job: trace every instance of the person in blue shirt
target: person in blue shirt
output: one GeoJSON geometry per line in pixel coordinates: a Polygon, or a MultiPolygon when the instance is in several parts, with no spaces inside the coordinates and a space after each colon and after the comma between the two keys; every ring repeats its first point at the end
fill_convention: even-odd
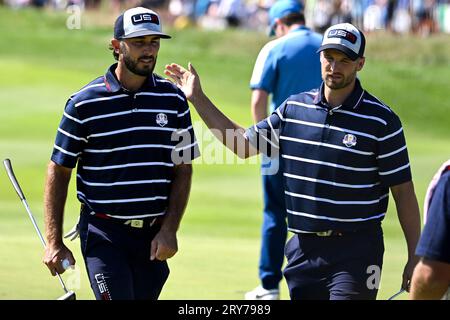
{"type": "MultiPolygon", "coordinates": [[[[262,49],[257,58],[250,83],[252,91],[251,106],[252,118],[256,124],[267,117],[268,111],[273,112],[291,95],[317,88],[321,82],[319,55],[317,51],[321,44],[322,36],[306,27],[302,4],[294,0],[279,0],[269,9],[269,19],[270,35],[275,35],[277,39],[268,42],[262,49]],[[268,105],[269,97],[271,98],[270,109],[268,105]]],[[[283,189],[283,177],[279,165],[278,157],[269,158],[262,154],[262,168],[261,166],[264,205],[259,268],[259,277],[262,284],[246,294],[245,299],[250,300],[258,300],[263,299],[270,300],[279,299],[279,283],[282,278],[283,253],[287,235],[286,214],[283,189]]]]}
{"type": "Polygon", "coordinates": [[[444,296],[450,285],[450,159],[441,166],[430,184],[425,201],[424,209],[425,225],[416,250],[416,255],[422,257],[414,270],[411,287],[411,299],[415,300],[434,299],[432,300],[440,299],[444,296]]]}

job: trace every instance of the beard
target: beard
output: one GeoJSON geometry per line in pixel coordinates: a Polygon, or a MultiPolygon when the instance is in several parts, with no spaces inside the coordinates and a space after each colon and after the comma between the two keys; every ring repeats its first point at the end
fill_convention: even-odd
{"type": "Polygon", "coordinates": [[[334,79],[330,76],[326,74],[324,81],[327,86],[331,89],[336,90],[345,88],[348,86],[355,80],[356,76],[356,69],[355,72],[354,72],[347,76],[345,76],[342,74],[340,74],[340,79],[334,79]]]}
{"type": "Polygon", "coordinates": [[[154,70],[156,63],[157,57],[151,56],[142,56],[135,60],[132,59],[125,47],[125,46],[122,47],[123,59],[125,65],[129,71],[139,76],[143,76],[146,77],[152,74],[154,70]],[[144,63],[143,62],[141,66],[138,65],[142,62],[141,60],[144,59],[148,59],[152,60],[148,63],[144,63]]]}

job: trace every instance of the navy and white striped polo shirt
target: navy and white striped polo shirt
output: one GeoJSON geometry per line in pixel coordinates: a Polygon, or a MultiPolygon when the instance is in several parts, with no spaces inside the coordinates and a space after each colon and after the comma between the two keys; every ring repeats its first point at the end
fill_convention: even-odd
{"type": "Polygon", "coordinates": [[[352,230],[380,223],[387,211],[389,192],[389,187],[412,180],[405,139],[401,123],[396,114],[381,101],[362,89],[359,80],[356,80],[355,90],[340,107],[331,108],[326,104],[323,94],[323,82],[320,89],[291,96],[269,117],[247,130],[246,134],[251,143],[260,149],[258,142],[262,136],[277,145],[282,162],[289,230],[295,232],[319,232],[329,230],[352,230]]]}
{"type": "Polygon", "coordinates": [[[117,218],[140,218],[165,214],[168,203],[174,165],[181,163],[188,163],[200,154],[192,126],[188,104],[183,92],[170,82],[154,74],[149,77],[141,89],[136,92],[131,92],[121,87],[115,75],[117,64],[113,64],[105,75],[96,79],[69,98],[57,134],[51,160],[64,167],[73,168],[77,165],[77,198],[95,212],[104,213],[117,218]]]}

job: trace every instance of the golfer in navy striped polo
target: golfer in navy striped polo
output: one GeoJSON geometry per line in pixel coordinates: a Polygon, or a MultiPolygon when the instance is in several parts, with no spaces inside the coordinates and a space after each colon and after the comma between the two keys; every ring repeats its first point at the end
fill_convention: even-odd
{"type": "Polygon", "coordinates": [[[175,64],[166,66],[166,75],[171,76],[184,91],[208,126],[224,131],[228,129],[236,131],[236,139],[221,141],[241,157],[247,157],[255,154],[259,151],[273,155],[278,154],[282,163],[285,199],[288,219],[288,229],[294,233],[286,245],[285,252],[288,262],[284,272],[292,299],[376,299],[383,259],[384,249],[381,223],[386,214],[390,189],[394,198],[400,223],[404,232],[408,249],[408,260],[405,267],[401,286],[407,290],[417,259],[414,252],[420,233],[419,211],[411,177],[411,172],[402,125],[396,114],[380,100],[363,89],[356,75],[364,67],[365,36],[351,24],[339,24],[328,28],[319,49],[323,83],[319,89],[290,96],[272,115],[245,131],[221,113],[203,93],[196,71],[189,64],[189,71],[175,64]]]}
{"type": "Polygon", "coordinates": [[[176,234],[189,197],[192,171],[191,162],[199,153],[193,130],[187,101],[182,91],[170,82],[153,73],[160,45],[160,38],[171,38],[162,32],[159,16],[151,10],[139,7],[128,10],[116,20],[111,48],[118,63],[111,66],[105,75],[94,80],[69,98],[59,127],[48,171],[45,194],[45,212],[48,244],[44,261],[52,272],[64,273],[61,262],[66,257],[73,265],[75,261],[72,254],[62,241],[63,210],[72,169],[77,165],[77,198],[82,204],[81,217],[78,225],[82,252],[93,291],[97,299],[157,299],[169,273],[166,261],[178,251],[176,234]]]}

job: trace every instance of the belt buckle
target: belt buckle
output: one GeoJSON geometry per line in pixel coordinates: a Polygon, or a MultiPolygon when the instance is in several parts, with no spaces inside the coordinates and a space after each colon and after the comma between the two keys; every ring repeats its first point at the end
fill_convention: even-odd
{"type": "Polygon", "coordinates": [[[328,231],[317,232],[316,235],[320,237],[328,237],[332,235],[333,231],[334,230],[326,230],[328,231]]]}
{"type": "Polygon", "coordinates": [[[144,221],[142,220],[131,219],[133,220],[128,220],[124,223],[127,225],[129,225],[134,228],[143,228],[144,224],[144,221]]]}

